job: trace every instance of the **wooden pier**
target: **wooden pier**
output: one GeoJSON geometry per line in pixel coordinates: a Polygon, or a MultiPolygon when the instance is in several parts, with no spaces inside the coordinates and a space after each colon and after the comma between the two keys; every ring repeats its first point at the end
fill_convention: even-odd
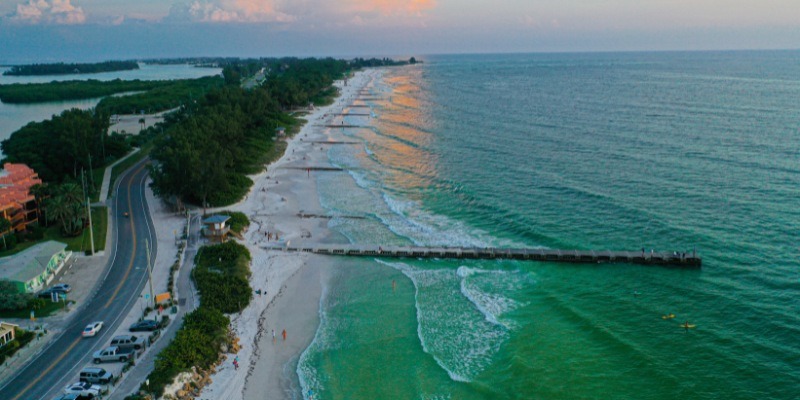
{"type": "Polygon", "coordinates": [[[487,259],[556,262],[593,264],[604,263],[622,263],[666,266],[686,268],[702,268],[702,259],[694,254],[689,253],[626,251],[557,250],[549,249],[479,248],[447,247],[390,247],[346,245],[338,246],[309,246],[301,247],[275,246],[261,246],[265,249],[290,252],[301,252],[326,255],[396,258],[474,259],[487,259]]]}

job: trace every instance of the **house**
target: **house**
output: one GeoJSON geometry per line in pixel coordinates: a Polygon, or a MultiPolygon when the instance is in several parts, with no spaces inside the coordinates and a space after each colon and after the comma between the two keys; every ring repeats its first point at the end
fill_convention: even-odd
{"type": "Polygon", "coordinates": [[[34,196],[30,193],[30,188],[35,185],[43,183],[37,173],[32,169],[24,164],[5,163],[3,168],[0,172],[0,217],[4,218],[11,222],[11,228],[5,232],[0,232],[0,236],[12,232],[21,232],[26,230],[29,224],[38,222],[38,216],[36,200],[34,196]]]}
{"type": "Polygon", "coordinates": [[[203,235],[214,241],[224,242],[225,241],[230,230],[230,227],[226,224],[230,217],[226,215],[214,215],[202,221],[203,225],[203,235]]]}
{"type": "Polygon", "coordinates": [[[38,291],[50,282],[66,263],[73,253],[66,250],[67,244],[54,241],[47,241],[33,246],[21,252],[11,256],[0,258],[0,279],[9,281],[15,284],[19,293],[33,293],[38,291]]]}
{"type": "Polygon", "coordinates": [[[15,339],[15,329],[19,328],[18,325],[2,322],[0,322],[0,347],[4,346],[15,339]]]}
{"type": "Polygon", "coordinates": [[[280,139],[282,139],[286,137],[286,128],[284,127],[277,127],[276,130],[276,136],[280,139]]]}

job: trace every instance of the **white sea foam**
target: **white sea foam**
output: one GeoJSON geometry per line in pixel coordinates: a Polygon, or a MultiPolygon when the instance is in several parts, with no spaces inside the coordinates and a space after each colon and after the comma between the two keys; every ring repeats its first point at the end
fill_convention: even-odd
{"type": "Polygon", "coordinates": [[[328,319],[323,306],[325,300],[328,296],[328,290],[327,286],[323,286],[320,298],[318,311],[320,320],[314,337],[312,341],[301,354],[298,360],[296,371],[302,392],[301,395],[303,399],[308,399],[309,390],[313,390],[318,393],[323,387],[316,370],[312,365],[311,356],[314,354],[319,354],[325,341],[324,336],[328,323],[328,319]]]}
{"type": "Polygon", "coordinates": [[[457,275],[461,278],[460,287],[461,292],[485,317],[488,322],[509,329],[514,327],[513,322],[501,320],[504,314],[520,307],[521,303],[503,295],[503,289],[507,287],[506,280],[517,281],[517,277],[508,272],[499,270],[487,270],[460,266],[457,271],[457,275]],[[485,291],[480,287],[482,283],[488,284],[494,292],[485,291]]]}
{"type": "Polygon", "coordinates": [[[471,302],[464,297],[459,290],[459,282],[462,278],[456,271],[449,269],[423,269],[404,263],[375,260],[401,272],[411,280],[415,288],[415,304],[417,311],[417,332],[424,352],[432,356],[439,366],[444,369],[453,381],[469,382],[491,365],[494,356],[503,342],[509,337],[508,330],[488,322],[483,314],[477,311],[471,302]]]}

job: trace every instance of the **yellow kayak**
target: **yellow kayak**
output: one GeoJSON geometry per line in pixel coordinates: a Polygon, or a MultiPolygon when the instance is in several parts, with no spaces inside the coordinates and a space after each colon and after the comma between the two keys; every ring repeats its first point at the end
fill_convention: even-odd
{"type": "Polygon", "coordinates": [[[667,314],[669,315],[664,315],[663,314],[662,319],[667,320],[667,319],[671,319],[675,318],[675,314],[667,314]]]}
{"type": "Polygon", "coordinates": [[[680,324],[679,327],[685,329],[692,329],[696,327],[696,325],[694,324],[688,324],[684,323],[686,324],[680,324]]]}

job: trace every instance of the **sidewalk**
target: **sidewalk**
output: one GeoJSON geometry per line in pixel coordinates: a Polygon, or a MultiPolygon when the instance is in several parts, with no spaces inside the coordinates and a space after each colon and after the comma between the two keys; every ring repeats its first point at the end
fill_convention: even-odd
{"type": "MultiPolygon", "coordinates": [[[[196,294],[196,290],[190,278],[194,263],[194,258],[201,244],[199,240],[199,229],[190,235],[189,244],[186,250],[183,263],[179,271],[176,283],[180,306],[176,315],[169,315],[172,321],[162,335],[150,348],[143,357],[136,361],[136,365],[126,374],[107,400],[121,400],[137,391],[150,373],[154,368],[155,357],[172,341],[181,325],[185,314],[191,312],[199,306],[199,298],[196,294]]],[[[199,218],[195,216],[191,225],[199,227],[199,218]]]]}
{"type": "MultiPolygon", "coordinates": [[[[121,400],[137,391],[155,366],[156,357],[172,340],[183,323],[183,316],[187,313],[194,311],[200,304],[200,298],[197,294],[191,279],[191,273],[194,266],[194,257],[201,245],[200,238],[200,221],[198,216],[193,216],[191,225],[193,229],[189,237],[189,243],[184,254],[183,262],[179,270],[176,282],[177,287],[178,313],[173,315],[169,314],[171,320],[169,326],[163,331],[158,339],[136,363],[134,367],[124,375],[121,381],[108,398],[109,400],[114,399],[121,400]]],[[[175,249],[159,249],[159,253],[166,250],[169,254],[175,249]]],[[[138,311],[134,308],[131,312],[134,316],[138,311]]],[[[153,201],[148,192],[148,202],[153,201]]]]}
{"type": "Polygon", "coordinates": [[[108,196],[109,188],[111,184],[110,180],[113,167],[140,151],[140,148],[133,148],[135,149],[124,157],[118,160],[106,168],[104,172],[99,198],[99,203],[104,203],[108,196]]]}

